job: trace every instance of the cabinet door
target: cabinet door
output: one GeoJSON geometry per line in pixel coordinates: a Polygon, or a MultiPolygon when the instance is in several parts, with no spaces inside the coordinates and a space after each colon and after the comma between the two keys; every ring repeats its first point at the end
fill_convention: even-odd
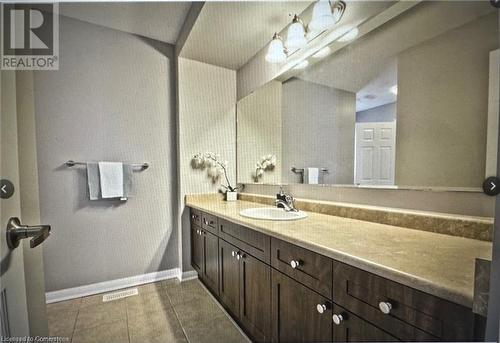
{"type": "Polygon", "coordinates": [[[274,342],[328,342],[332,341],[332,304],[327,299],[283,274],[273,269],[272,274],[272,333],[274,342]]]}
{"type": "Polygon", "coordinates": [[[334,305],[332,318],[334,323],[333,328],[333,340],[336,342],[393,342],[398,340],[386,332],[358,317],[339,306],[334,305]]]}
{"type": "Polygon", "coordinates": [[[237,318],[239,314],[239,293],[240,286],[239,284],[240,280],[239,276],[240,262],[236,255],[238,253],[238,249],[230,244],[219,238],[220,283],[220,298],[223,305],[237,318]]]}
{"type": "Polygon", "coordinates": [[[203,268],[204,260],[203,262],[204,254],[204,241],[202,233],[201,228],[195,225],[191,225],[191,263],[193,267],[197,272],[200,277],[202,277],[204,272],[203,268]]]}
{"type": "Polygon", "coordinates": [[[204,245],[204,269],[203,280],[208,288],[215,294],[219,296],[219,265],[218,256],[219,252],[218,241],[218,237],[203,229],[204,245]]]}
{"type": "Polygon", "coordinates": [[[270,325],[271,307],[271,267],[252,256],[242,252],[240,268],[240,321],[246,330],[255,342],[268,342],[272,339],[270,337],[271,331],[270,325]]]}

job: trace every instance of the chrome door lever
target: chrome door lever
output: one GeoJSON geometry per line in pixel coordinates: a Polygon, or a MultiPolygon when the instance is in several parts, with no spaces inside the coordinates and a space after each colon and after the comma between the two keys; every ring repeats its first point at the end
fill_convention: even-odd
{"type": "Polygon", "coordinates": [[[22,225],[18,217],[11,217],[7,225],[6,234],[6,238],[7,244],[10,249],[14,249],[18,247],[21,239],[33,237],[30,241],[30,247],[33,248],[37,246],[43,242],[50,235],[51,227],[50,225],[38,225],[34,226],[22,225]]]}

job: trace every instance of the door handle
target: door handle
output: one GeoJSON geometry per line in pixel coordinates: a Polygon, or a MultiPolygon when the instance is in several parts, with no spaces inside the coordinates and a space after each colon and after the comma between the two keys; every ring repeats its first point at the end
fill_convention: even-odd
{"type": "Polygon", "coordinates": [[[33,248],[37,246],[43,242],[50,235],[51,227],[50,225],[38,225],[34,226],[22,225],[18,217],[11,217],[7,225],[6,233],[7,239],[6,239],[8,247],[12,250],[18,247],[21,239],[33,237],[30,241],[30,247],[33,248]]]}

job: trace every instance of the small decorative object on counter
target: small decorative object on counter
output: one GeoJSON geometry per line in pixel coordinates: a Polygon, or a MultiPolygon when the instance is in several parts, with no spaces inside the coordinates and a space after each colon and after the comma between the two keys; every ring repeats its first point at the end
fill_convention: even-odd
{"type": "Polygon", "coordinates": [[[254,181],[258,182],[260,177],[262,177],[265,171],[272,170],[276,167],[277,159],[276,155],[270,154],[262,157],[260,162],[256,162],[256,169],[253,175],[254,181]]]}
{"type": "Polygon", "coordinates": [[[227,170],[228,162],[221,160],[219,155],[211,152],[197,153],[192,159],[191,163],[193,168],[196,169],[207,170],[207,175],[211,178],[213,183],[217,183],[221,176],[224,176],[227,185],[221,184],[221,187],[223,187],[226,201],[237,201],[237,191],[240,187],[233,187],[230,182],[227,174],[227,170]]]}
{"type": "Polygon", "coordinates": [[[230,192],[232,191],[226,191],[225,193],[225,197],[226,201],[236,201],[237,199],[237,193],[236,191],[230,192]]]}

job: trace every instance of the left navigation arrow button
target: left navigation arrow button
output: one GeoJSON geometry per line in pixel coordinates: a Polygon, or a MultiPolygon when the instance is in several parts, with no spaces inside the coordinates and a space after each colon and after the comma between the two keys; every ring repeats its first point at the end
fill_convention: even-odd
{"type": "Polygon", "coordinates": [[[0,198],[3,199],[7,199],[11,197],[14,193],[14,186],[12,182],[6,179],[1,179],[0,182],[0,198]]]}

